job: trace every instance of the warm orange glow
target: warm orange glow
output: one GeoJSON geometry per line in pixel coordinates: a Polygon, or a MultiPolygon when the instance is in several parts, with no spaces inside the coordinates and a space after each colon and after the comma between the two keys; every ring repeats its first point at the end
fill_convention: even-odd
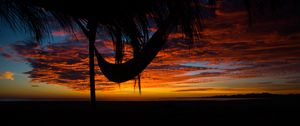
{"type": "Polygon", "coordinates": [[[14,76],[13,78],[14,74],[14,73],[7,71],[8,72],[1,73],[0,76],[0,81],[1,79],[14,80],[14,76]]]}

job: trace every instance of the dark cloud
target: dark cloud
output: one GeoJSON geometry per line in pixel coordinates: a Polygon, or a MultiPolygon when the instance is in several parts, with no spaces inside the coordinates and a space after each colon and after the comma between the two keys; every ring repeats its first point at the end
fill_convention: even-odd
{"type": "Polygon", "coordinates": [[[259,82],[259,84],[273,84],[273,82],[269,81],[265,81],[267,82],[259,82]]]}
{"type": "Polygon", "coordinates": [[[222,47],[226,49],[229,49],[234,51],[239,50],[243,50],[248,49],[254,46],[249,45],[249,42],[233,42],[231,43],[222,43],[221,46],[222,47]]]}
{"type": "MultiPolygon", "coordinates": [[[[27,61],[33,70],[25,72],[31,78],[33,82],[44,82],[50,84],[55,84],[67,86],[77,90],[84,90],[88,89],[88,82],[89,84],[88,77],[89,74],[88,69],[87,44],[82,42],[72,42],[67,41],[65,42],[57,43],[53,43],[44,47],[42,47],[35,43],[25,42],[19,42],[11,46],[18,54],[22,58],[27,61]],[[85,84],[87,86],[81,86],[85,84]]],[[[102,76],[97,78],[97,81],[104,80],[102,76]]]]}
{"type": "Polygon", "coordinates": [[[164,70],[162,69],[169,70],[185,70],[183,69],[190,70],[206,70],[210,68],[204,67],[199,67],[189,66],[185,66],[178,64],[161,64],[159,65],[151,65],[148,67],[146,68],[149,69],[156,70],[154,69],[160,70],[164,70]]]}
{"type": "Polygon", "coordinates": [[[207,91],[216,90],[213,88],[193,88],[191,89],[186,89],[176,90],[173,92],[188,92],[201,91],[207,91]]]}
{"type": "MultiPolygon", "coordinates": [[[[174,90],[174,92],[202,92],[217,91],[230,92],[243,91],[247,90],[247,89],[241,88],[190,88],[186,89],[174,90]]],[[[253,89],[248,89],[250,91],[251,90],[253,89]]]]}
{"type": "Polygon", "coordinates": [[[2,56],[7,59],[11,59],[13,56],[7,52],[4,48],[0,47],[0,56],[2,56]]]}
{"type": "Polygon", "coordinates": [[[291,80],[286,82],[286,83],[299,84],[300,84],[300,79],[298,80],[291,80]]]}
{"type": "Polygon", "coordinates": [[[89,73],[88,71],[84,71],[72,70],[63,70],[59,72],[56,72],[56,74],[58,74],[60,79],[71,80],[78,80],[76,79],[82,80],[86,79],[88,77],[89,73]]]}
{"type": "Polygon", "coordinates": [[[1,53],[0,54],[0,55],[4,57],[4,58],[11,59],[13,56],[7,53],[3,52],[1,53]]]}

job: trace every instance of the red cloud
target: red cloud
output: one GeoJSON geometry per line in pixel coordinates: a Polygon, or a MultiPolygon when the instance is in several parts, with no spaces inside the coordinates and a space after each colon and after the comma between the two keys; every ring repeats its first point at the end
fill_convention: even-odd
{"type": "Polygon", "coordinates": [[[51,33],[53,34],[51,35],[56,36],[67,36],[71,34],[72,33],[67,32],[63,30],[58,30],[51,33]]]}

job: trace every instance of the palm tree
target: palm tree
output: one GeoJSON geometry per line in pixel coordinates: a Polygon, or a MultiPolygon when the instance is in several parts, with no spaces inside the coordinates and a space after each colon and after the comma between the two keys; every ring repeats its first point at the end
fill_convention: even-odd
{"type": "Polygon", "coordinates": [[[75,24],[77,24],[89,40],[89,55],[91,100],[94,105],[95,101],[95,88],[94,55],[95,53],[102,72],[109,80],[120,83],[140,76],[140,74],[147,66],[161,49],[164,44],[167,40],[167,35],[176,27],[180,28],[182,32],[186,34],[186,39],[190,41],[193,39],[193,32],[199,32],[201,23],[201,15],[197,14],[197,13],[201,12],[200,2],[196,0],[147,0],[143,1],[139,0],[121,1],[112,0],[103,2],[102,0],[100,5],[93,0],[82,2],[67,0],[62,1],[58,0],[0,0],[0,16],[9,23],[11,27],[17,30],[25,30],[29,31],[39,40],[45,35],[49,35],[51,28],[51,24],[47,22],[47,19],[52,18],[56,19],[62,27],[67,28],[71,30],[75,28],[75,24]],[[94,45],[96,38],[96,34],[99,27],[107,29],[111,36],[115,46],[116,55],[115,56],[115,64],[107,62],[97,50],[94,45]],[[125,42],[129,42],[133,48],[134,58],[126,62],[122,62],[123,54],[123,47],[125,42]],[[150,39],[148,30],[153,23],[157,25],[158,29],[150,39]]]}
{"type": "MultiPolygon", "coordinates": [[[[51,24],[46,20],[52,18],[56,19],[60,26],[72,31],[78,25],[89,40],[89,57],[90,83],[91,99],[92,105],[95,105],[96,97],[95,93],[94,64],[94,58],[95,54],[100,68],[105,77],[111,81],[120,83],[137,77],[139,81],[140,74],[155,57],[162,47],[167,41],[167,37],[172,31],[177,30],[182,31],[185,35],[186,42],[195,40],[202,27],[202,15],[204,7],[200,0],[129,0],[125,1],[115,0],[103,1],[87,0],[83,1],[65,0],[64,1],[58,0],[0,0],[0,17],[8,22],[13,29],[20,30],[25,30],[29,31],[39,40],[44,36],[49,34],[51,30],[51,24]],[[99,28],[105,29],[111,35],[115,48],[115,64],[107,62],[95,47],[95,41],[99,28]],[[125,43],[130,43],[133,49],[133,58],[125,62],[123,60],[123,49],[125,43]],[[154,24],[158,27],[157,31],[150,37],[148,29],[154,24]]],[[[248,11],[249,17],[249,24],[252,24],[253,17],[252,16],[253,1],[247,0],[243,0],[248,11]]],[[[216,0],[209,0],[209,5],[215,5],[216,0]]]]}

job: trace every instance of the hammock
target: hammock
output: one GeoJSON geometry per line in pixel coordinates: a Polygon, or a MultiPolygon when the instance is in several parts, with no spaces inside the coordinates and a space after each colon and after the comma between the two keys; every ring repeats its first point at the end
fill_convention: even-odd
{"type": "Polygon", "coordinates": [[[111,81],[119,83],[127,81],[137,76],[148,66],[158,53],[166,42],[167,40],[167,36],[169,33],[172,26],[172,24],[167,21],[166,21],[149,40],[144,47],[140,52],[139,55],[131,59],[124,63],[117,64],[113,64],[106,61],[96,48],[95,47],[95,52],[98,63],[98,65],[100,68],[105,77],[109,79],[111,81]]]}

